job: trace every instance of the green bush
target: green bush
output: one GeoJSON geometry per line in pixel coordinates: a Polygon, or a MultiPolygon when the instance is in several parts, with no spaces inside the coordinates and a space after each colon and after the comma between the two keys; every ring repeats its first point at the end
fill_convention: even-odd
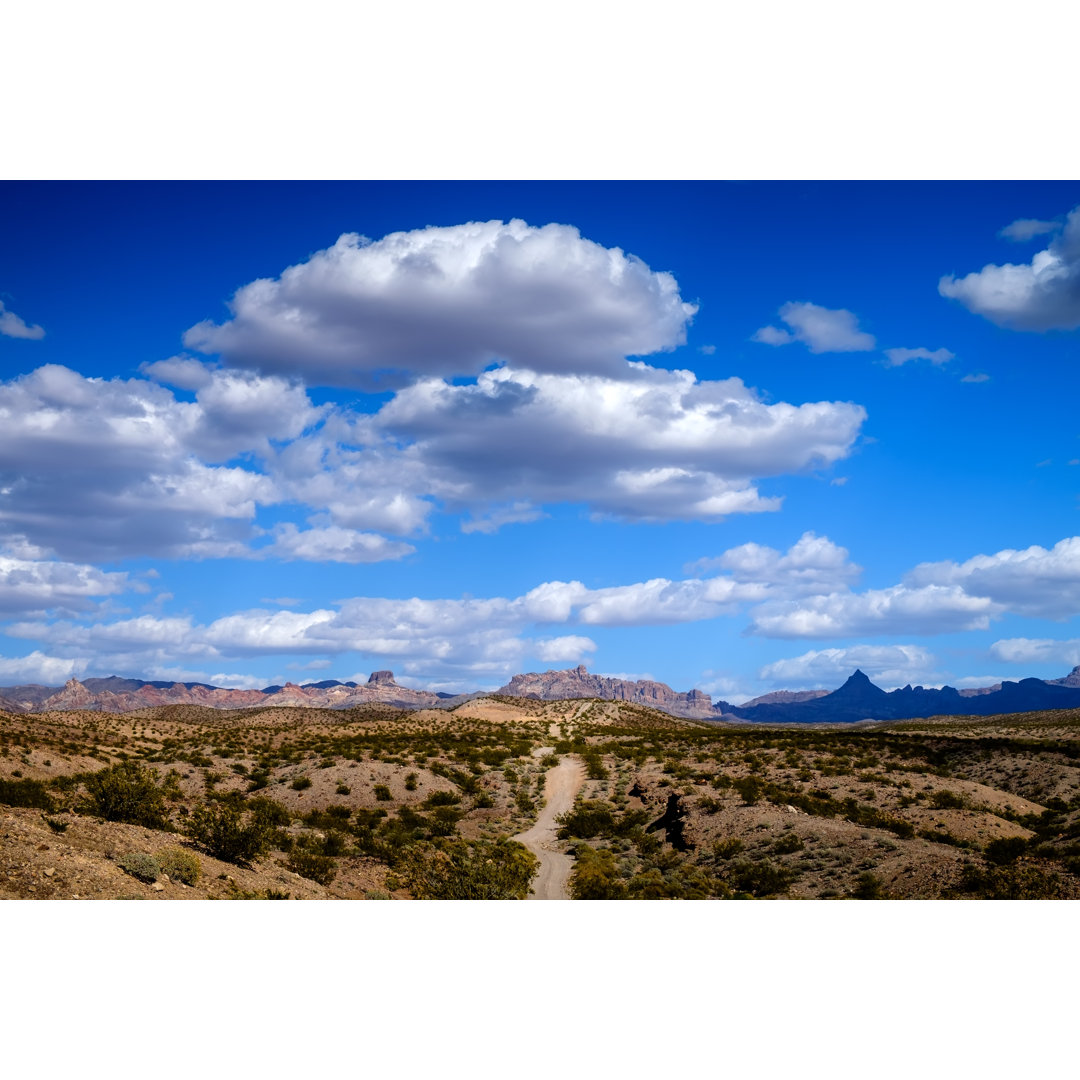
{"type": "Polygon", "coordinates": [[[424,801],[422,805],[427,809],[445,806],[454,806],[460,804],[461,800],[460,796],[454,792],[450,791],[434,791],[424,801]]]}
{"type": "Polygon", "coordinates": [[[0,804],[16,807],[28,807],[37,808],[49,811],[53,810],[53,801],[42,782],[35,780],[10,780],[0,779],[0,804]]]}
{"type": "Polygon", "coordinates": [[[159,864],[153,856],[143,853],[131,853],[121,856],[117,861],[117,865],[127,873],[141,881],[148,883],[156,882],[160,873],[159,864]]]}
{"type": "Polygon", "coordinates": [[[628,893],[627,886],[619,877],[613,853],[607,849],[593,849],[580,844],[569,884],[570,896],[576,900],[626,900],[628,893]]]}
{"type": "Polygon", "coordinates": [[[803,850],[805,846],[803,842],[794,832],[781,836],[773,845],[773,852],[776,854],[789,854],[803,850]]]}
{"type": "Polygon", "coordinates": [[[85,781],[92,811],[106,820],[138,825],[154,829],[168,828],[168,820],[164,794],[153,772],[132,761],[126,761],[92,774],[85,781]]]}
{"type": "Polygon", "coordinates": [[[201,873],[201,862],[195,854],[181,847],[169,847],[159,852],[156,857],[161,872],[168,875],[170,879],[191,886],[196,883],[201,873]]]}
{"type": "Polygon", "coordinates": [[[938,809],[960,809],[968,806],[968,800],[961,794],[948,790],[940,790],[932,793],[930,800],[931,807],[938,809]]]}
{"type": "Polygon", "coordinates": [[[741,839],[734,837],[727,837],[715,841],[712,848],[714,856],[719,859],[726,860],[731,858],[740,853],[744,848],[744,843],[741,839]]]}
{"type": "Polygon", "coordinates": [[[289,855],[288,868],[303,877],[316,882],[324,886],[329,886],[335,878],[337,871],[333,857],[304,851],[295,850],[289,855]]]}
{"type": "Polygon", "coordinates": [[[404,781],[405,790],[411,792],[417,790],[418,784],[418,775],[414,772],[407,774],[404,781]]]}
{"type": "Polygon", "coordinates": [[[336,787],[335,791],[336,795],[347,796],[351,794],[351,788],[347,785],[345,783],[339,782],[336,787]]]}
{"type": "Polygon", "coordinates": [[[764,897],[784,894],[797,877],[794,872],[767,861],[755,862],[744,860],[733,864],[730,873],[730,881],[737,891],[748,893],[758,897],[764,897]]]}
{"type": "Polygon", "coordinates": [[[1026,852],[1028,845],[1026,839],[1018,836],[995,839],[986,845],[985,854],[988,861],[995,864],[1002,865],[1013,862],[1026,852]]]}
{"type": "Polygon", "coordinates": [[[392,797],[389,787],[383,784],[376,784],[374,787],[374,794],[377,801],[390,801],[392,797]]]}
{"type": "Polygon", "coordinates": [[[312,786],[312,782],[310,778],[306,776],[298,776],[291,782],[290,786],[293,790],[300,791],[308,789],[312,786]]]}
{"type": "Polygon", "coordinates": [[[856,899],[867,900],[878,900],[885,899],[883,884],[879,878],[871,872],[867,871],[860,874],[852,894],[856,899]]]}
{"type": "Polygon", "coordinates": [[[222,860],[239,864],[247,864],[267,853],[278,838],[278,829],[281,822],[289,820],[288,810],[269,799],[257,798],[246,803],[242,800],[233,799],[201,804],[192,813],[187,823],[186,830],[188,836],[211,855],[222,860]]]}
{"type": "Polygon", "coordinates": [[[416,899],[448,900],[489,899],[493,900],[524,899],[528,894],[531,882],[539,864],[535,857],[523,845],[504,839],[493,841],[457,839],[416,843],[404,854],[398,868],[408,888],[416,899]]]}

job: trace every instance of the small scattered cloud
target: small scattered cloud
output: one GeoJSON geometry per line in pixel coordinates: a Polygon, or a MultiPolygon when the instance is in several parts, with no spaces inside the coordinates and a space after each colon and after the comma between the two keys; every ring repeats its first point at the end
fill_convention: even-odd
{"type": "Polygon", "coordinates": [[[883,350],[887,360],[886,366],[893,367],[902,365],[912,360],[925,359],[937,366],[942,365],[955,358],[955,354],[943,347],[932,351],[924,347],[917,348],[894,348],[883,350]]]}
{"type": "Polygon", "coordinates": [[[971,373],[963,376],[960,381],[964,383],[975,384],[980,384],[990,381],[990,376],[985,373],[971,373]]]}
{"type": "Polygon", "coordinates": [[[210,384],[213,378],[214,367],[196,359],[180,356],[175,356],[165,360],[141,364],[138,371],[157,382],[186,390],[197,391],[210,384]]]}
{"type": "Polygon", "coordinates": [[[506,525],[532,522],[550,516],[528,502],[520,501],[507,506],[493,510],[488,514],[481,517],[464,520],[460,526],[462,532],[468,534],[474,533],[493,534],[506,525]]]}
{"type": "Polygon", "coordinates": [[[6,308],[4,303],[0,300],[0,334],[11,338],[27,340],[41,340],[45,335],[44,329],[38,325],[29,325],[19,316],[6,308]]]}
{"type": "Polygon", "coordinates": [[[839,477],[835,477],[830,480],[830,486],[835,486],[840,487],[846,485],[850,478],[846,476],[841,476],[839,477]]]}
{"type": "Polygon", "coordinates": [[[799,341],[806,345],[812,353],[869,351],[877,347],[874,336],[859,329],[858,319],[851,311],[844,309],[830,309],[808,302],[788,302],[779,309],[780,318],[791,330],[786,330],[773,326],[765,326],[756,331],[751,340],[768,345],[780,346],[799,341]]]}
{"type": "Polygon", "coordinates": [[[1001,229],[998,234],[1001,237],[1016,242],[1025,242],[1037,236],[1056,232],[1062,227],[1060,222],[1044,221],[1033,219],[1018,219],[1001,229]]]}
{"type": "Polygon", "coordinates": [[[793,343],[797,340],[793,334],[786,330],[769,325],[760,328],[752,335],[751,340],[758,343],[774,346],[780,346],[793,343]]]}
{"type": "Polygon", "coordinates": [[[301,598],[287,597],[272,598],[266,597],[260,599],[260,603],[269,604],[284,607],[292,607],[296,606],[302,602],[301,598]]]}
{"type": "Polygon", "coordinates": [[[316,562],[371,563],[399,559],[415,552],[415,547],[407,543],[390,540],[383,536],[332,525],[301,529],[291,522],[279,524],[274,531],[275,543],[259,550],[258,555],[286,560],[300,560],[316,562]]]}
{"type": "Polygon", "coordinates": [[[716,346],[711,344],[707,345],[703,345],[699,347],[699,352],[707,356],[711,356],[715,354],[716,350],[716,346]]]}
{"type": "Polygon", "coordinates": [[[988,265],[961,278],[951,275],[943,276],[939,282],[939,293],[944,297],[957,300],[975,314],[982,316],[999,326],[1026,331],[1072,330],[1080,327],[1080,205],[1069,213],[1062,231],[1026,264],[988,265]]]}
{"type": "Polygon", "coordinates": [[[532,650],[538,659],[545,662],[564,662],[578,660],[585,655],[596,651],[597,645],[593,640],[587,637],[575,635],[568,635],[559,637],[534,641],[532,650]]]}
{"type": "Polygon", "coordinates": [[[332,660],[323,658],[325,659],[316,659],[304,664],[296,663],[290,663],[286,665],[287,670],[298,671],[322,671],[332,666],[332,660]]]}
{"type": "Polygon", "coordinates": [[[1072,667],[1080,663],[1080,639],[1035,639],[1023,637],[998,640],[992,644],[989,651],[994,658],[1003,662],[1029,665],[1033,664],[1058,663],[1072,667]]]}

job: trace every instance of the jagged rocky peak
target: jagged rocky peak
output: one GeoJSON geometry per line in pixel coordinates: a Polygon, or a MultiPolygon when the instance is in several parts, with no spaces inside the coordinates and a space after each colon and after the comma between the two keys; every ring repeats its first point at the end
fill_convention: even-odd
{"type": "Polygon", "coordinates": [[[396,685],[393,671],[389,670],[379,670],[371,673],[368,680],[368,686],[375,686],[382,685],[389,686],[396,685]]]}

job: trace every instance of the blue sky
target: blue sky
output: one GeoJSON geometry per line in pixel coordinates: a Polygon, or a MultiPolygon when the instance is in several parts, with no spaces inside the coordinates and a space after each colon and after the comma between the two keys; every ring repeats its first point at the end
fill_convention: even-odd
{"type": "Polygon", "coordinates": [[[452,690],[497,687],[516,672],[586,663],[592,671],[656,679],[737,701],[771,689],[837,685],[857,665],[882,685],[974,685],[1030,675],[1054,677],[1080,661],[1080,428],[1075,415],[1080,283],[1080,185],[1064,183],[4,183],[0,275],[0,685],[112,674],[248,685],[358,676],[391,667],[405,684],[452,690]]]}

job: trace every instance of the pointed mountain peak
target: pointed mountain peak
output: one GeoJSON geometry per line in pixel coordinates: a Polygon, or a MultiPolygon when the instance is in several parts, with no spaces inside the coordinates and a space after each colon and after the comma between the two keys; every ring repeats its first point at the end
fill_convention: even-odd
{"type": "Polygon", "coordinates": [[[833,692],[832,697],[859,698],[885,696],[885,692],[874,684],[870,680],[859,668],[855,671],[839,689],[833,692]]]}

